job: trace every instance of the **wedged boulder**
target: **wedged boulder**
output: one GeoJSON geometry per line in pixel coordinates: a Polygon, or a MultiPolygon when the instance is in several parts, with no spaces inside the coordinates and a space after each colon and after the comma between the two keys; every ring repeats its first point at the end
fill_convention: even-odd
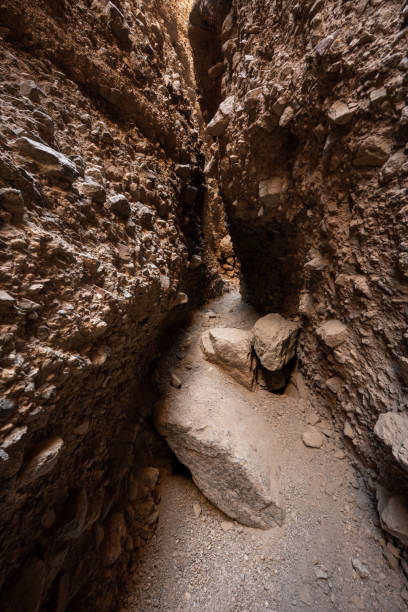
{"type": "Polygon", "coordinates": [[[298,323],[286,320],[280,315],[276,313],[271,313],[257,320],[252,331],[252,343],[256,354],[264,368],[271,372],[276,372],[282,369],[295,355],[296,341],[299,330],[298,323]]]}
{"type": "Polygon", "coordinates": [[[380,415],[375,426],[374,431],[377,436],[391,452],[394,459],[402,468],[408,471],[408,415],[401,413],[388,412],[380,415]]]}
{"type": "Polygon", "coordinates": [[[241,384],[252,390],[254,380],[254,370],[252,366],[252,361],[251,332],[244,330],[232,328],[213,328],[203,333],[201,339],[201,348],[207,360],[212,362],[223,368],[227,373],[241,384]]]}
{"type": "Polygon", "coordinates": [[[207,377],[200,367],[188,386],[177,390],[172,390],[156,412],[156,425],[180,461],[190,469],[195,484],[212,503],[230,517],[248,526],[266,529],[282,524],[283,514],[280,499],[279,469],[278,464],[279,453],[274,441],[274,432],[268,423],[252,409],[246,398],[233,393],[210,371],[207,377]]]}

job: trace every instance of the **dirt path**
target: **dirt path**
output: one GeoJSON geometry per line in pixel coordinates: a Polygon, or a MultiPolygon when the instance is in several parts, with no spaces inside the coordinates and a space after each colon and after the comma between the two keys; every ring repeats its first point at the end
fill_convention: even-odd
{"type": "Polygon", "coordinates": [[[196,314],[192,324],[167,359],[184,386],[201,384],[204,394],[211,384],[211,392],[221,402],[242,394],[275,427],[282,452],[282,487],[287,515],[283,527],[265,531],[244,527],[232,521],[208,503],[188,477],[162,471],[160,489],[161,495],[160,516],[155,536],[139,554],[135,572],[129,580],[128,590],[118,608],[121,612],[176,611],[224,612],[272,610],[278,612],[297,610],[353,612],[357,610],[392,612],[408,609],[408,594],[405,579],[399,569],[391,569],[382,553],[382,533],[378,528],[374,502],[343,448],[340,437],[332,428],[329,417],[317,407],[298,398],[275,396],[260,388],[253,392],[248,391],[203,359],[198,344],[202,330],[216,326],[250,328],[258,316],[242,302],[238,293],[231,293],[215,300],[196,314]],[[325,443],[321,449],[310,449],[303,444],[301,435],[316,412],[322,417],[317,427],[325,431],[325,443]]]}

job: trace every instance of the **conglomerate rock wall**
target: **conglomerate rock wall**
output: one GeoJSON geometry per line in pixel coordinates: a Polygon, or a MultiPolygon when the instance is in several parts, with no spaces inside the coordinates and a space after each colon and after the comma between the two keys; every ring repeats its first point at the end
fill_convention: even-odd
{"type": "Polygon", "coordinates": [[[202,218],[205,213],[204,163],[192,75],[183,24],[187,23],[189,3],[152,0],[37,0],[9,0],[0,2],[0,359],[1,373],[0,420],[0,610],[8,611],[115,609],[117,580],[135,548],[148,536],[157,517],[155,490],[157,471],[149,467],[152,449],[147,419],[151,407],[140,386],[166,327],[178,324],[193,306],[220,283],[205,247],[202,218]]]}
{"type": "Polygon", "coordinates": [[[225,204],[234,246],[241,265],[243,294],[260,312],[276,311],[302,320],[298,352],[299,363],[312,388],[330,410],[346,439],[387,486],[407,487],[407,467],[403,441],[408,439],[407,393],[408,373],[407,299],[408,295],[408,244],[406,236],[408,221],[408,108],[407,104],[408,80],[408,3],[395,0],[327,0],[231,0],[227,2],[196,0],[190,19],[189,30],[204,116],[214,143],[206,172],[216,179],[225,204]],[[381,413],[396,413],[398,418],[387,416],[389,431],[373,430],[381,413]],[[213,65],[208,67],[208,52],[211,42],[216,54],[213,65]],[[218,105],[214,110],[213,83],[219,92],[218,105]]]}

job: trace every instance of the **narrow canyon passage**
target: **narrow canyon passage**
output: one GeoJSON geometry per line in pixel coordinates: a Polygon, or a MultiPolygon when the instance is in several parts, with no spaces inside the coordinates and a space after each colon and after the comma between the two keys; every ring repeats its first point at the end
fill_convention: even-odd
{"type": "Polygon", "coordinates": [[[408,607],[408,0],[0,0],[0,612],[240,612],[309,610],[315,612],[400,612],[408,607]]]}
{"type": "Polygon", "coordinates": [[[404,577],[390,568],[381,550],[382,534],[377,522],[375,495],[359,472],[354,469],[352,456],[344,447],[341,436],[333,429],[329,413],[299,384],[300,394],[292,384],[283,395],[277,395],[259,387],[252,392],[233,380],[221,369],[205,360],[200,347],[200,338],[204,330],[214,327],[250,329],[258,317],[254,310],[242,302],[238,291],[234,291],[212,301],[195,313],[191,326],[179,336],[162,366],[180,378],[181,389],[168,386],[168,402],[180,402],[178,395],[184,392],[186,401],[200,401],[200,397],[210,398],[215,411],[222,411],[226,405],[243,400],[272,426],[277,435],[278,455],[282,470],[282,494],[286,517],[282,526],[267,530],[246,527],[224,515],[206,500],[188,476],[173,472],[169,465],[161,468],[159,519],[155,535],[136,557],[125,586],[125,592],[118,602],[118,612],[198,610],[208,612],[312,610],[318,612],[368,610],[406,611],[408,594],[404,577]],[[324,444],[318,449],[305,447],[301,435],[312,421],[324,433],[324,444]]]}

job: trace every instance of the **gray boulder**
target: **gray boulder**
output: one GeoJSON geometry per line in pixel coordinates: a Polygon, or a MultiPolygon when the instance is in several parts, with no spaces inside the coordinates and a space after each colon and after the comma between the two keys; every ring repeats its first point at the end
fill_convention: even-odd
{"type": "Polygon", "coordinates": [[[244,394],[239,395],[229,390],[215,372],[204,366],[192,374],[188,385],[178,389],[172,389],[156,413],[156,425],[180,461],[190,469],[195,484],[210,501],[227,515],[248,526],[266,529],[282,523],[283,511],[281,506],[278,461],[279,453],[274,440],[274,432],[268,423],[254,411],[244,394]]]}
{"type": "Polygon", "coordinates": [[[252,367],[251,332],[239,329],[231,328],[214,328],[204,332],[201,338],[201,347],[204,354],[207,359],[223,368],[227,373],[241,384],[252,390],[254,379],[254,370],[252,367]]]}

